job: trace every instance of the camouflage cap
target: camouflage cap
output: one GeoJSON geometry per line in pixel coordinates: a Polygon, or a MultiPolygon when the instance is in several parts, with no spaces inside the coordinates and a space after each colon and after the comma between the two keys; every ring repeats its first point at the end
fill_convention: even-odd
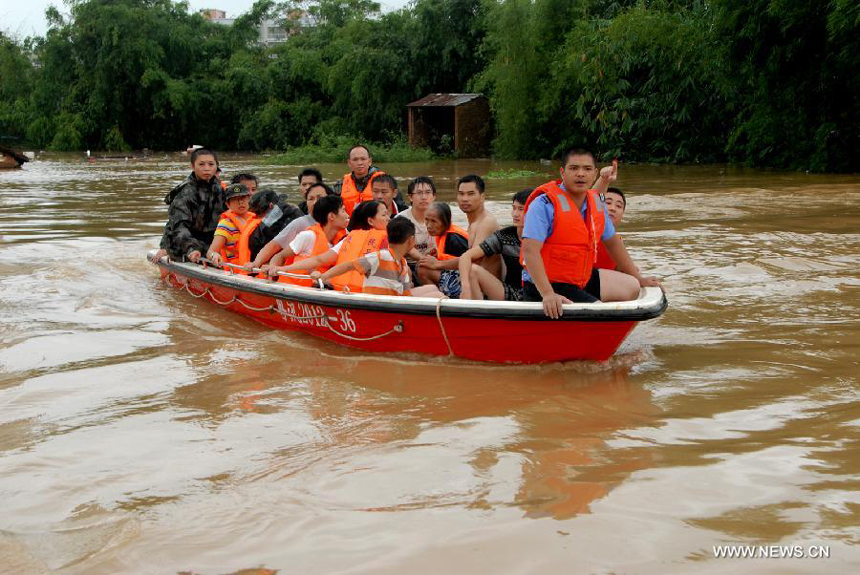
{"type": "Polygon", "coordinates": [[[225,202],[235,197],[248,196],[252,195],[246,185],[239,183],[229,185],[226,190],[225,202]]]}

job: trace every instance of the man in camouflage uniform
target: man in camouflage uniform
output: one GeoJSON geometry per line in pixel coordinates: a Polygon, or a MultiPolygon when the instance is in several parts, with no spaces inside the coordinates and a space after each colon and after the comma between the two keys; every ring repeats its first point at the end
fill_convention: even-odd
{"type": "Polygon", "coordinates": [[[192,172],[183,182],[168,193],[164,200],[169,206],[168,219],[160,245],[172,259],[180,261],[184,259],[195,261],[207,250],[214,238],[214,234],[221,215],[226,210],[225,193],[216,175],[207,181],[198,180],[192,172]]]}

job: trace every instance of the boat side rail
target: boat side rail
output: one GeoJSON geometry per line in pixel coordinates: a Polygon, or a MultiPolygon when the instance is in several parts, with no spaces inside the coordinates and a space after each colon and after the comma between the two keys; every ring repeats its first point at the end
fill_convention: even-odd
{"type": "MultiPolygon", "coordinates": [[[[207,258],[202,258],[199,260],[213,267],[219,267],[222,269],[226,269],[232,273],[234,269],[247,273],[262,273],[264,270],[260,268],[253,267],[249,269],[242,265],[234,264],[230,262],[221,262],[220,265],[207,258]]],[[[301,279],[305,280],[312,279],[309,275],[303,274],[296,274],[288,272],[278,271],[276,275],[297,279],[301,279]]],[[[321,279],[317,279],[318,284],[317,285],[320,289],[324,289],[324,285],[321,279]]]]}
{"type": "MultiPolygon", "coordinates": [[[[169,273],[224,287],[262,296],[351,309],[361,309],[402,314],[438,315],[453,317],[517,320],[537,320],[556,321],[545,316],[540,302],[517,302],[446,299],[439,301],[435,298],[388,296],[359,293],[345,293],[328,289],[262,280],[243,273],[235,273],[238,269],[248,272],[244,267],[232,263],[226,269],[203,262],[197,264],[172,260],[165,256],[158,260],[154,258],[155,250],[151,250],[148,259],[169,273]]],[[[644,288],[638,300],[619,302],[576,303],[563,305],[564,313],[561,319],[565,321],[641,321],[659,317],[669,305],[662,288],[644,288]]],[[[290,274],[301,279],[309,279],[308,275],[290,274]]]]}

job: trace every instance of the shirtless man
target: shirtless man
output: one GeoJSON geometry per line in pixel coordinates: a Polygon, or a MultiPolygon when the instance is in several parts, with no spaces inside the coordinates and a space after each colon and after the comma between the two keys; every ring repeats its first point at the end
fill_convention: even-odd
{"type": "Polygon", "coordinates": [[[512,225],[495,231],[488,239],[465,252],[459,259],[459,269],[461,281],[461,299],[484,299],[512,301],[523,301],[522,266],[520,262],[520,253],[522,238],[524,207],[533,189],[526,189],[515,194],[512,200],[512,225]],[[502,281],[474,262],[496,254],[501,255],[505,265],[505,275],[502,281]]]}
{"type": "MultiPolygon", "coordinates": [[[[484,199],[485,183],[479,175],[470,174],[462,177],[458,182],[457,200],[459,208],[466,214],[468,221],[468,244],[470,248],[483,242],[500,227],[494,216],[485,209],[484,199]]],[[[459,258],[446,259],[441,261],[434,256],[426,255],[419,262],[418,272],[422,282],[440,284],[443,292],[450,297],[455,298],[459,297],[459,274],[458,270],[459,258]]],[[[497,277],[501,277],[501,259],[499,254],[485,259],[480,264],[497,277]]]]}

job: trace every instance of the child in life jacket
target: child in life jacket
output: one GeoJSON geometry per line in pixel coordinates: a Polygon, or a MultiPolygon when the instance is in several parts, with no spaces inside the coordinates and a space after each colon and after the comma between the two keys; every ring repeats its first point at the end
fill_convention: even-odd
{"type": "Polygon", "coordinates": [[[207,251],[207,256],[215,266],[220,266],[222,262],[235,263],[239,260],[238,244],[241,234],[248,222],[253,216],[249,211],[249,201],[251,193],[244,184],[238,183],[229,185],[226,191],[226,202],[228,209],[222,214],[215,231],[213,240],[207,251]]]}
{"type": "Polygon", "coordinates": [[[405,255],[415,246],[415,225],[407,218],[394,218],[387,223],[388,248],[369,253],[356,259],[340,263],[323,273],[316,271],[311,273],[312,278],[321,280],[325,283],[334,278],[353,270],[361,274],[364,278],[361,292],[369,294],[395,296],[442,297],[441,293],[433,286],[421,286],[414,289],[405,255]]]}
{"type": "MultiPolygon", "coordinates": [[[[356,205],[347,228],[349,232],[343,240],[322,254],[296,262],[283,268],[287,272],[316,269],[330,266],[353,260],[373,252],[377,252],[388,247],[387,228],[390,218],[388,210],[384,203],[374,200],[367,200],[356,205]]],[[[340,291],[362,292],[363,276],[354,270],[332,279],[332,287],[340,291]]]]}

